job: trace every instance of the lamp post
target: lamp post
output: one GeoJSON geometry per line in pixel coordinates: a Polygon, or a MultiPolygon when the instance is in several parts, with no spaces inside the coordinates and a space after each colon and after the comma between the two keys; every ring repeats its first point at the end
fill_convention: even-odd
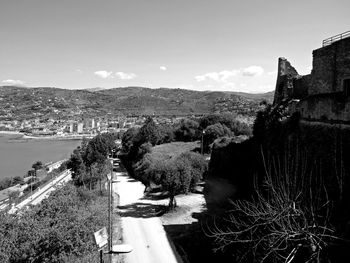
{"type": "Polygon", "coordinates": [[[204,141],[203,143],[204,139],[205,130],[202,131],[201,142],[201,153],[203,156],[204,141]]]}
{"type": "MultiPolygon", "coordinates": [[[[113,240],[112,231],[112,208],[113,210],[112,201],[112,170],[111,173],[107,173],[107,178],[108,190],[108,251],[112,251],[112,238],[113,240]]],[[[111,253],[110,255],[110,261],[111,259],[111,253]]]]}
{"type": "Polygon", "coordinates": [[[116,177],[114,181],[113,178],[113,158],[109,158],[109,159],[111,163],[111,169],[110,173],[107,173],[107,177],[108,189],[107,188],[108,194],[108,251],[105,253],[109,254],[109,259],[111,263],[112,261],[112,254],[116,254],[129,253],[131,252],[133,248],[128,244],[113,245],[113,222],[112,218],[113,206],[112,187],[112,183],[116,182],[116,177]]]}

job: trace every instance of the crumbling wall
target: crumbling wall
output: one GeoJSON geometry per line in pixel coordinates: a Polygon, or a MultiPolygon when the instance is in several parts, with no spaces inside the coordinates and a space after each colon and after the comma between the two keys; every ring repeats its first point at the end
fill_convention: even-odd
{"type": "Polygon", "coordinates": [[[284,99],[288,99],[292,98],[293,92],[293,80],[298,76],[299,76],[297,71],[296,70],[290,63],[287,59],[283,58],[279,58],[278,65],[277,79],[275,92],[274,99],[274,103],[272,104],[277,104],[284,100],[284,99]]]}

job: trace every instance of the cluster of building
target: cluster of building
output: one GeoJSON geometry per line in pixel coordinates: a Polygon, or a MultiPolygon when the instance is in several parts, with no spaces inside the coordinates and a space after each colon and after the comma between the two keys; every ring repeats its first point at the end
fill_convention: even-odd
{"type": "MultiPolygon", "coordinates": [[[[126,116],[117,116],[115,117],[93,118],[82,118],[74,120],[51,119],[53,118],[45,119],[41,119],[37,118],[29,120],[22,120],[0,121],[0,130],[7,131],[20,132],[30,136],[64,136],[77,135],[92,136],[98,133],[111,132],[122,132],[132,127],[141,127],[146,119],[146,117],[142,116],[124,117],[126,116]]],[[[164,117],[154,116],[154,121],[158,124],[172,124],[180,121],[183,117],[164,117]]]]}

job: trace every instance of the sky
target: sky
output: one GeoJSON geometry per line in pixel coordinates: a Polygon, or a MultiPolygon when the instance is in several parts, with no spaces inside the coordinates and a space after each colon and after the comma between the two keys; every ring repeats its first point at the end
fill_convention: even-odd
{"type": "Polygon", "coordinates": [[[31,87],[54,87],[70,89],[80,89],[100,87],[107,88],[133,86],[179,88],[198,90],[229,91],[237,91],[254,93],[272,91],[275,87],[278,57],[286,57],[301,75],[311,72],[312,50],[322,47],[322,39],[350,30],[350,0],[292,0],[104,0],[0,0],[0,85],[21,85],[31,87]]]}

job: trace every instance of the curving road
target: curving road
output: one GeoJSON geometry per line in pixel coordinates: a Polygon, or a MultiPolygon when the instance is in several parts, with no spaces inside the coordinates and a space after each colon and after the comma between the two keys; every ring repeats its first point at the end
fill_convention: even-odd
{"type": "Polygon", "coordinates": [[[125,263],[173,263],[182,262],[182,261],[171,242],[168,238],[160,220],[155,214],[153,209],[150,205],[142,204],[139,200],[143,198],[144,187],[141,183],[132,179],[124,173],[120,173],[116,173],[118,181],[113,186],[113,190],[119,194],[120,198],[120,202],[118,211],[122,218],[123,242],[129,244],[133,247],[133,251],[130,253],[125,255],[125,263]]]}

